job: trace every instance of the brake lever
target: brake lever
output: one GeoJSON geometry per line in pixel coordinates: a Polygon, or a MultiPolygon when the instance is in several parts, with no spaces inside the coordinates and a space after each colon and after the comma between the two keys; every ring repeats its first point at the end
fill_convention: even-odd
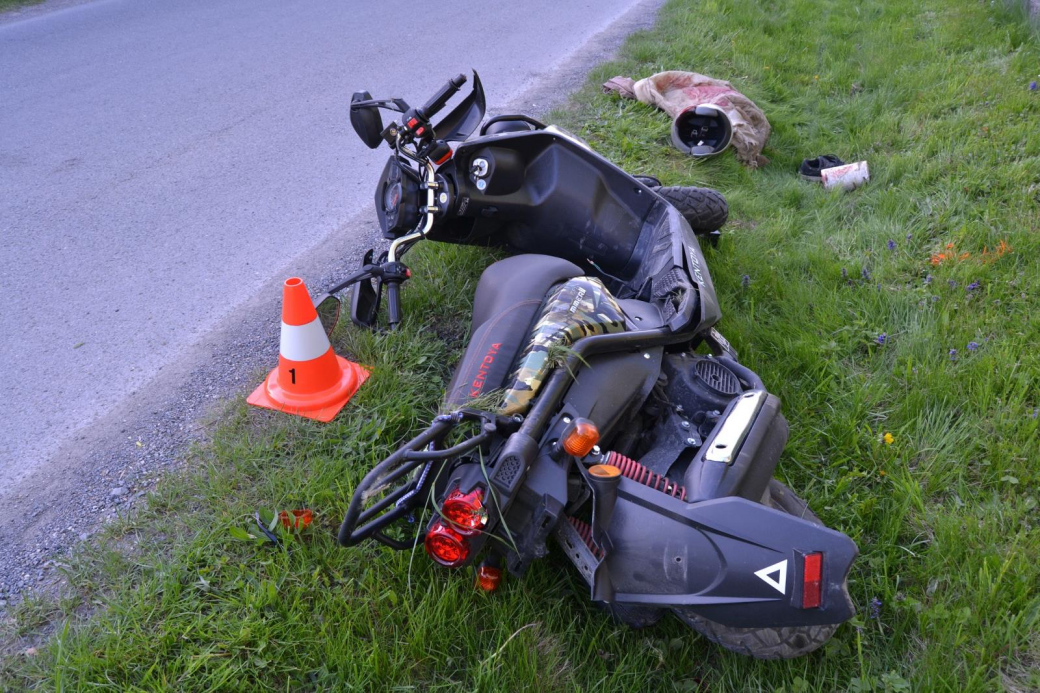
{"type": "Polygon", "coordinates": [[[373,99],[354,102],[350,105],[351,110],[357,110],[361,108],[369,107],[373,106],[402,113],[406,112],[410,108],[409,104],[402,99],[398,98],[392,99],[373,99]]]}
{"type": "Polygon", "coordinates": [[[365,264],[359,271],[352,275],[347,279],[329,289],[319,297],[323,299],[327,297],[338,293],[352,284],[378,276],[380,269],[380,265],[372,264],[365,264]]]}

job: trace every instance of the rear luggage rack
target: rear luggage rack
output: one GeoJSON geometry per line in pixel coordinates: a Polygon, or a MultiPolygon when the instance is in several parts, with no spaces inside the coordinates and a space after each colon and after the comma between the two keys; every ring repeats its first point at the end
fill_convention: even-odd
{"type": "Polygon", "coordinates": [[[338,534],[339,544],[351,547],[369,537],[398,550],[412,549],[421,539],[423,534],[418,533],[410,540],[402,541],[386,536],[382,531],[389,525],[412,514],[414,509],[426,503],[429,486],[435,476],[432,472],[444,461],[475,449],[490,440],[496,433],[514,429],[520,424],[516,419],[474,409],[461,409],[452,413],[437,416],[426,430],[401,447],[369,472],[356,488],[338,534]],[[435,449],[452,430],[465,422],[480,422],[480,429],[476,434],[446,449],[435,449]],[[362,509],[366,501],[379,494],[385,494],[371,506],[362,509]],[[402,480],[407,475],[424,464],[424,469],[410,480],[402,480]]]}

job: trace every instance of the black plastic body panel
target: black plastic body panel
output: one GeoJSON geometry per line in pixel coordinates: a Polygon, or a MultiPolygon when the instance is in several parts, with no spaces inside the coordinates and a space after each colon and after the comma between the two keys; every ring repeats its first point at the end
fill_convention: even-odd
{"type": "Polygon", "coordinates": [[[686,607],[720,624],[737,627],[774,627],[840,623],[855,615],[845,587],[851,564],[859,552],[854,542],[843,534],[741,498],[725,498],[690,504],[675,499],[622,477],[609,531],[614,549],[605,558],[616,602],[661,607],[686,607]],[[801,610],[801,555],[818,551],[824,554],[821,608],[801,610]]]}
{"type": "Polygon", "coordinates": [[[563,400],[562,412],[566,412],[573,418],[579,417],[588,419],[596,425],[600,433],[601,446],[608,446],[616,431],[616,426],[626,413],[640,407],[645,401],[657,380],[663,352],[661,346],[632,353],[610,354],[589,359],[588,365],[580,370],[563,400]]]}
{"type": "Polygon", "coordinates": [[[484,90],[478,74],[474,69],[472,88],[471,92],[450,112],[446,115],[433,127],[437,138],[447,141],[460,141],[465,139],[476,130],[483,118],[486,111],[486,102],[484,90]]]}
{"type": "Polygon", "coordinates": [[[505,133],[473,139],[458,146],[453,161],[438,170],[456,186],[455,206],[450,215],[439,220],[427,236],[431,240],[476,245],[504,245],[521,252],[546,254],[567,259],[603,279],[616,297],[672,302],[665,319],[671,331],[702,332],[717,322],[721,313],[697,238],[681,214],[650,189],[570,135],[551,129],[505,133]],[[478,178],[471,168],[478,158],[487,162],[486,174],[478,178]]]}
{"type": "MultiPolygon", "coordinates": [[[[764,403],[754,419],[735,459],[728,464],[721,462],[705,460],[705,455],[711,448],[713,437],[706,439],[702,448],[690,463],[685,475],[684,482],[691,502],[731,496],[736,496],[757,502],[761,499],[774,472],[788,436],[788,426],[786,420],[780,413],[780,400],[773,395],[766,395],[764,403]]],[[[737,400],[733,400],[724,413],[723,422],[735,406],[737,400]]],[[[716,433],[722,428],[721,423],[716,428],[716,433]]]]}
{"type": "MultiPolygon", "coordinates": [[[[540,130],[487,136],[466,142],[456,150],[454,162],[459,193],[455,209],[456,216],[473,220],[466,242],[477,243],[494,235],[493,243],[506,243],[526,252],[547,252],[583,264],[589,257],[614,275],[623,271],[631,257],[646,218],[658,197],[622,170],[577,142],[555,132],[540,130]],[[488,161],[487,189],[479,190],[475,176],[469,172],[476,159],[488,161]]],[[[436,230],[430,236],[439,241],[436,230]]]]}
{"type": "Polygon", "coordinates": [[[597,425],[603,440],[608,440],[625,414],[641,405],[648,395],[659,373],[663,348],[657,347],[641,351],[605,355],[589,358],[587,366],[581,369],[563,401],[560,414],[542,437],[540,453],[535,455],[536,446],[521,432],[514,434],[497,462],[491,479],[498,494],[498,507],[507,508],[505,522],[520,551],[508,551],[507,565],[514,574],[522,574],[532,559],[545,555],[545,538],[555,525],[557,515],[568,500],[567,474],[571,463],[570,456],[547,454],[564,426],[563,418],[587,418],[597,425]],[[508,461],[509,455],[528,460],[529,467],[508,461]],[[499,468],[506,472],[499,479],[499,468]]]}

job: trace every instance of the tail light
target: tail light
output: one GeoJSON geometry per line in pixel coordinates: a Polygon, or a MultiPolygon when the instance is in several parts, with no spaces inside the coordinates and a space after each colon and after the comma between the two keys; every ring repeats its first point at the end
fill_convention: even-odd
{"type": "Polygon", "coordinates": [[[426,552],[435,562],[448,567],[457,567],[466,561],[470,553],[470,547],[467,539],[455,530],[445,525],[438,519],[428,531],[424,543],[426,552]]]}
{"type": "Polygon", "coordinates": [[[499,587],[502,577],[502,572],[500,568],[493,566],[485,565],[481,565],[477,571],[475,586],[482,590],[489,592],[495,591],[499,587]]]}
{"type": "Polygon", "coordinates": [[[820,551],[803,555],[803,574],[802,609],[819,608],[821,603],[822,562],[823,555],[820,551]]]}
{"type": "Polygon", "coordinates": [[[463,536],[470,536],[477,533],[487,524],[488,514],[483,504],[483,490],[478,487],[465,494],[457,489],[451,492],[442,505],[441,514],[455,532],[463,536]]]}

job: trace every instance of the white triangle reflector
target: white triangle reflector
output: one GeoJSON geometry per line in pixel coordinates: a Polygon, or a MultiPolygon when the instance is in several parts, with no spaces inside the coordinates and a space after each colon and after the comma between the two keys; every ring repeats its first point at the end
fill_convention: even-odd
{"type": "Polygon", "coordinates": [[[787,560],[785,560],[756,571],[755,575],[774,588],[782,594],[786,594],[787,560]],[[776,578],[771,577],[775,572],[776,578]]]}

